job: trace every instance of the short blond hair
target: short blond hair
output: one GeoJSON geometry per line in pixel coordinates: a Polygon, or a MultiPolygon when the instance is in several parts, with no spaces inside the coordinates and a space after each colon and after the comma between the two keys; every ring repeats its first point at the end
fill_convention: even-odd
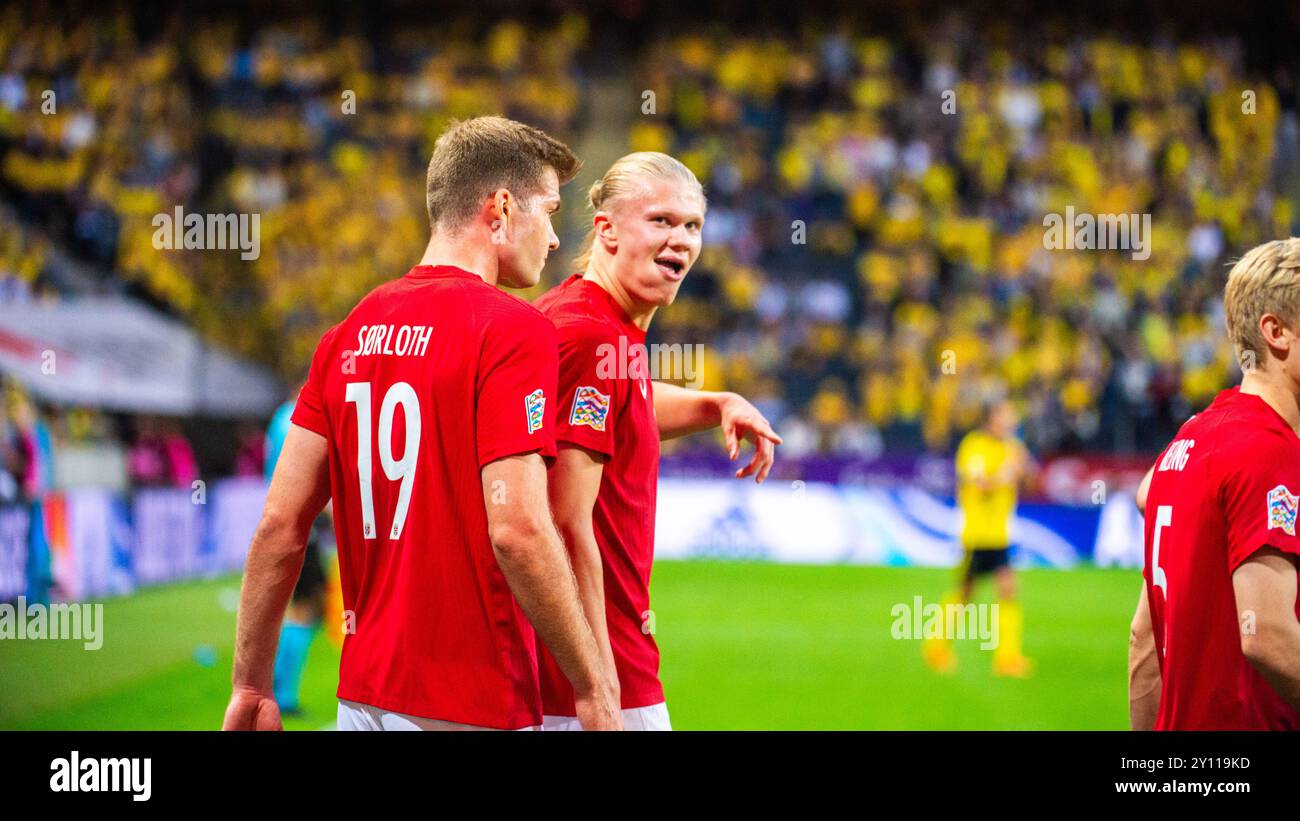
{"type": "Polygon", "coordinates": [[[1234,264],[1228,276],[1224,294],[1224,310],[1228,335],[1240,359],[1248,351],[1258,358],[1263,358],[1268,350],[1259,328],[1259,319],[1266,314],[1275,314],[1289,324],[1300,320],[1300,238],[1291,238],[1267,242],[1253,248],[1234,264]]]}
{"type": "Polygon", "coordinates": [[[458,229],[476,213],[486,198],[499,188],[504,188],[522,200],[541,192],[543,171],[547,167],[554,168],[561,185],[576,176],[581,164],[568,146],[535,127],[499,116],[485,116],[462,121],[453,121],[436,142],[427,171],[426,204],[431,228],[458,229]]]}
{"type": "MultiPolygon", "coordinates": [[[[618,200],[637,193],[637,181],[649,178],[677,180],[697,193],[703,206],[707,209],[707,202],[702,185],[692,171],[677,159],[660,152],[643,151],[630,153],[615,161],[600,179],[593,183],[588,192],[588,202],[593,214],[598,211],[611,209],[618,200]]],[[[595,238],[594,225],[589,231],[575,260],[575,270],[581,272],[586,270],[591,259],[595,238]]]]}

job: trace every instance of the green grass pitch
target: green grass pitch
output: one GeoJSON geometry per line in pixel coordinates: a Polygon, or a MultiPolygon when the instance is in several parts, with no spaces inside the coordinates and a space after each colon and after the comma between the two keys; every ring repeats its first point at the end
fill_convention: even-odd
{"type": "MultiPolygon", "coordinates": [[[[959,670],[949,678],[933,673],[921,662],[919,642],[891,638],[891,608],[918,595],[937,603],[953,577],[948,570],[849,566],[803,566],[748,562],[666,561],[656,564],[652,599],[667,699],[675,729],[1124,729],[1127,725],[1126,678],[1127,632],[1141,578],[1132,570],[1032,570],[1019,574],[1026,621],[1025,651],[1037,664],[1029,680],[996,679],[990,672],[991,655],[974,641],[958,642],[959,670]]],[[[78,641],[0,640],[0,729],[217,729],[228,697],[238,577],[155,588],[104,603],[104,647],[86,652],[78,641]]],[[[320,729],[333,723],[338,656],[333,646],[320,636],[313,644],[303,687],[304,716],[285,720],[286,729],[320,729]]],[[[977,600],[991,600],[987,585],[977,593],[977,600]]]]}

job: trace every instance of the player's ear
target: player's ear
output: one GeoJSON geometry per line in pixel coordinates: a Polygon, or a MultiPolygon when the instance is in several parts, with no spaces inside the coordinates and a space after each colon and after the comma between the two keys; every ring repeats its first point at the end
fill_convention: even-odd
{"type": "Polygon", "coordinates": [[[593,218],[593,224],[596,237],[611,254],[617,247],[617,233],[609,214],[603,211],[597,211],[593,218]]]}
{"type": "Polygon", "coordinates": [[[504,188],[499,188],[491,194],[490,198],[484,203],[485,215],[491,229],[494,244],[499,244],[505,240],[507,227],[516,203],[510,191],[504,188]]]}
{"type": "Polygon", "coordinates": [[[1288,351],[1292,346],[1296,336],[1277,315],[1272,313],[1264,313],[1259,320],[1259,330],[1266,344],[1271,348],[1284,351],[1288,351]]]}
{"type": "Polygon", "coordinates": [[[515,199],[509,190],[505,188],[500,188],[492,193],[492,205],[494,216],[499,218],[508,219],[516,204],[515,199]]]}

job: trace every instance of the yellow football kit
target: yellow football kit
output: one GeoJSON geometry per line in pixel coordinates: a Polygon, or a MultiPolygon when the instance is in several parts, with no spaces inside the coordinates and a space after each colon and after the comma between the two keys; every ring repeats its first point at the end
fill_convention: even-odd
{"type": "MultiPolygon", "coordinates": [[[[956,454],[957,503],[963,514],[960,538],[965,554],[958,583],[964,584],[971,578],[1009,565],[1010,525],[1016,508],[1018,483],[1026,461],[1023,445],[1014,438],[1000,439],[982,430],[975,430],[963,437],[956,454]]],[[[1023,615],[1018,601],[1001,599],[998,603],[999,638],[993,656],[994,672],[1005,675],[1023,676],[1028,674],[1029,663],[1022,654],[1023,615]]],[[[942,672],[955,670],[956,658],[950,637],[935,637],[924,641],[923,651],[927,664],[942,672]]],[[[963,604],[960,595],[954,591],[943,598],[944,608],[963,604]]]]}

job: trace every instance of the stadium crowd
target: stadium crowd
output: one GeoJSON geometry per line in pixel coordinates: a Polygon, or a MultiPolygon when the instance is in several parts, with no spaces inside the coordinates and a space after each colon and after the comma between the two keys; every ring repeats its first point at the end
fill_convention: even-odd
{"type": "MultiPolygon", "coordinates": [[[[631,98],[653,90],[654,110],[635,117],[620,140],[628,150],[662,150],[680,157],[704,182],[710,201],[703,254],[676,304],[658,320],[651,340],[704,345],[704,387],[739,390],[756,401],[786,438],[785,454],[950,450],[989,398],[1010,394],[1024,412],[1026,441],[1041,455],[1073,450],[1154,452],[1182,419],[1236,379],[1236,365],[1224,341],[1220,297],[1228,260],[1261,240],[1292,234],[1300,142],[1294,88],[1246,72],[1241,43],[1231,38],[1180,46],[1102,36],[1031,37],[954,18],[924,24],[910,37],[869,36],[833,27],[751,35],[721,29],[650,38],[622,67],[631,98]],[[1045,249],[1043,216],[1069,208],[1091,214],[1150,214],[1149,260],[1124,250],[1085,252],[1045,249]]],[[[573,141],[588,122],[589,20],[571,13],[542,28],[505,20],[472,32],[452,24],[378,35],[342,34],[305,19],[244,32],[233,24],[165,22],[163,36],[142,43],[125,17],[51,23],[11,8],[0,16],[0,187],[30,220],[224,346],[276,366],[287,381],[299,377],[322,331],[370,288],[409,266],[424,240],[423,169],[434,137],[450,118],[504,112],[573,141]],[[260,213],[260,255],[245,263],[236,252],[189,254],[156,251],[150,218],[177,205],[203,213],[260,213]]],[[[19,295],[37,291],[43,250],[20,223],[0,221],[4,279],[19,295]]]]}
{"type": "Polygon", "coordinates": [[[831,449],[923,446],[946,451],[960,432],[975,425],[982,401],[1007,392],[1022,404],[1028,441],[1035,449],[1158,450],[1179,423],[1238,377],[1224,336],[1221,297],[1227,261],[1260,241],[1295,233],[1294,196],[1300,135],[1293,92],[1243,74],[1241,45],[1230,39],[1194,47],[1076,38],[1055,42],[948,21],[927,27],[917,49],[885,39],[832,32],[804,38],[691,35],[655,44],[640,61],[639,85],[656,91],[658,117],[645,117],[631,128],[631,148],[674,152],[700,175],[711,197],[706,252],[678,303],[661,320],[683,339],[709,339],[725,381],[799,415],[781,422],[786,440],[807,438],[831,449]],[[1150,259],[1140,260],[1127,251],[1074,252],[1045,249],[1043,215],[1067,209],[1095,214],[1151,214],[1150,259]]]}

